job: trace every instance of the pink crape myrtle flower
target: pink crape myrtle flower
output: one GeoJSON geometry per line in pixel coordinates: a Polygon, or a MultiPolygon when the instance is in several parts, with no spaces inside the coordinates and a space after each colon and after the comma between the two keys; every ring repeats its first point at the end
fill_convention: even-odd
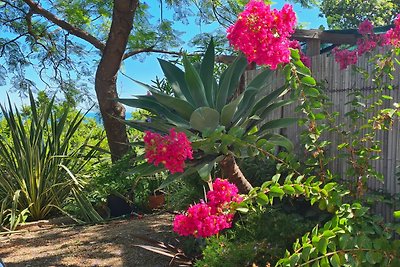
{"type": "Polygon", "coordinates": [[[341,70],[346,69],[349,65],[353,65],[357,63],[359,57],[366,53],[371,51],[375,49],[379,46],[392,45],[396,47],[400,47],[400,18],[398,14],[395,21],[395,27],[391,29],[385,34],[375,34],[373,31],[374,26],[368,19],[360,23],[358,31],[363,37],[357,40],[357,49],[351,51],[346,49],[341,50],[341,49],[336,48],[332,51],[335,57],[335,61],[339,63],[341,70]]]}
{"type": "Polygon", "coordinates": [[[398,15],[397,15],[394,21],[394,28],[393,28],[386,32],[385,36],[386,38],[386,44],[391,45],[395,47],[400,47],[400,14],[398,15]]]}
{"type": "Polygon", "coordinates": [[[275,9],[271,10],[270,6],[259,0],[250,0],[245,9],[238,17],[236,23],[227,29],[227,38],[234,49],[239,50],[246,55],[248,62],[254,62],[259,65],[268,65],[272,70],[276,69],[279,64],[285,63],[289,63],[290,59],[290,53],[289,49],[290,43],[289,37],[295,32],[296,16],[291,5],[287,4],[280,11],[275,9]]]}
{"type": "Polygon", "coordinates": [[[217,178],[213,185],[213,190],[208,192],[207,195],[208,202],[201,201],[200,203],[190,206],[185,214],[180,214],[175,217],[173,224],[174,231],[183,236],[188,236],[192,235],[195,237],[209,237],[218,233],[224,229],[231,228],[234,215],[231,207],[232,203],[240,203],[243,199],[239,196],[237,187],[225,180],[217,178]]]}
{"type": "Polygon", "coordinates": [[[372,23],[367,19],[360,23],[359,25],[358,32],[362,35],[371,34],[373,33],[373,29],[374,27],[372,23]]]}
{"type": "Polygon", "coordinates": [[[145,157],[148,163],[153,163],[156,167],[161,163],[172,173],[180,172],[184,172],[185,162],[186,159],[193,159],[193,153],[191,143],[187,138],[185,134],[181,132],[177,133],[173,127],[169,132],[169,135],[163,136],[157,133],[154,133],[150,131],[146,131],[144,136],[145,150],[145,157]]]}
{"type": "Polygon", "coordinates": [[[333,51],[335,58],[335,60],[338,64],[339,62],[340,70],[346,69],[349,65],[353,65],[357,63],[358,55],[356,50],[351,51],[346,49],[342,50],[335,48],[333,51]]]}

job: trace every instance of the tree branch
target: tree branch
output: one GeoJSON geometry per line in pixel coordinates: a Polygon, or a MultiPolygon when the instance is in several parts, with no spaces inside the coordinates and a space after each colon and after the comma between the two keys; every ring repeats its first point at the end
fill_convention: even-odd
{"type": "Polygon", "coordinates": [[[98,49],[103,52],[104,48],[105,48],[105,44],[92,35],[88,33],[83,30],[78,28],[63,20],[59,18],[52,13],[40,6],[39,3],[35,2],[31,0],[22,0],[30,7],[33,12],[40,15],[44,17],[53,23],[57,25],[71,34],[88,42],[98,49]]]}
{"type": "Polygon", "coordinates": [[[147,48],[142,48],[133,50],[125,53],[123,57],[123,60],[141,53],[155,53],[172,55],[181,56],[186,55],[190,56],[197,55],[195,54],[189,54],[185,53],[182,51],[171,51],[159,49],[154,49],[153,47],[149,47],[147,48]]]}

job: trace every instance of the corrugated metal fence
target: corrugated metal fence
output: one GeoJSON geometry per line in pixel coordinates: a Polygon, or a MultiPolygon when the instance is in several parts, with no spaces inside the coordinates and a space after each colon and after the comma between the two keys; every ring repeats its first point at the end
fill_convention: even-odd
{"type": "MultiPolygon", "coordinates": [[[[349,131],[360,125],[352,125],[347,117],[343,116],[353,108],[347,103],[355,99],[350,93],[360,90],[363,94],[368,95],[372,93],[375,87],[372,78],[366,78],[361,74],[356,72],[350,68],[341,71],[331,55],[322,54],[311,58],[313,76],[316,80],[325,84],[326,93],[332,102],[331,112],[339,111],[340,115],[337,118],[337,125],[342,124],[347,125],[349,131]]],[[[381,158],[372,162],[377,171],[383,174],[385,178],[384,183],[371,179],[368,184],[371,189],[381,191],[393,195],[400,193],[400,187],[398,179],[395,175],[396,171],[396,166],[400,166],[400,124],[396,120],[391,131],[377,131],[377,138],[381,143],[382,154],[380,153],[381,158]]],[[[392,90],[387,89],[383,90],[382,94],[391,96],[392,100],[388,101],[378,108],[391,107],[394,102],[400,102],[400,96],[399,89],[400,81],[399,72],[396,72],[393,80],[385,79],[385,81],[393,86],[392,90]]],[[[294,104],[277,111],[266,119],[270,119],[284,117],[294,117],[302,115],[294,112],[294,104]]],[[[330,166],[334,172],[339,174],[341,177],[351,179],[344,174],[348,164],[343,160],[338,159],[330,166]]],[[[391,221],[394,208],[382,203],[377,203],[376,212],[382,214],[387,221],[391,221]]],[[[285,134],[294,142],[299,149],[299,136],[302,129],[297,126],[293,126],[285,130],[285,134]]],[[[284,79],[281,73],[273,73],[266,91],[282,86],[284,83],[284,79]]],[[[331,133],[326,135],[325,138],[332,142],[329,149],[334,155],[338,153],[335,147],[341,143],[339,135],[331,133]]],[[[371,73],[373,69],[374,65],[369,62],[373,55],[367,55],[360,58],[357,65],[371,73]]],[[[246,80],[251,80],[259,71],[247,71],[246,80]]],[[[378,100],[378,95],[368,100],[367,105],[378,100]]]]}

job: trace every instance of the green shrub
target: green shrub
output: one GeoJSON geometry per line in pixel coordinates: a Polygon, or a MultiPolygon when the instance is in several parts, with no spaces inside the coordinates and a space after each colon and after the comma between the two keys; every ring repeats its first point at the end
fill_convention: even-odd
{"type": "Polygon", "coordinates": [[[196,262],[195,266],[199,267],[224,266],[228,267],[239,266],[252,266],[253,263],[260,266],[273,265],[283,256],[286,250],[290,248],[297,237],[302,235],[314,227],[319,221],[315,219],[307,218],[297,213],[289,213],[279,208],[272,208],[267,210],[250,213],[240,218],[232,229],[221,235],[212,237],[207,240],[207,244],[203,252],[203,258],[196,262]]]}
{"type": "Polygon", "coordinates": [[[36,220],[44,218],[63,209],[66,200],[69,196],[74,196],[82,212],[89,221],[97,221],[101,219],[95,212],[82,192],[84,180],[75,176],[83,171],[97,152],[96,148],[102,139],[91,147],[87,146],[91,136],[86,133],[81,143],[71,143],[85,116],[79,112],[71,112],[67,109],[57,112],[53,111],[54,103],[54,98],[45,105],[38,108],[30,91],[30,105],[31,111],[29,116],[23,116],[9,101],[8,108],[0,106],[5,123],[0,139],[0,194],[3,198],[0,218],[3,227],[8,226],[9,229],[13,229],[26,219],[36,220]]]}

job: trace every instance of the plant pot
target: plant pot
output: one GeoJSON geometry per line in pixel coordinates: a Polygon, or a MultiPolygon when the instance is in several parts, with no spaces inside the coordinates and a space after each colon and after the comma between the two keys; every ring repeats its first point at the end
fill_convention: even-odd
{"type": "Polygon", "coordinates": [[[159,209],[163,207],[165,203],[165,195],[163,194],[159,194],[157,195],[150,195],[148,201],[148,208],[152,210],[157,209],[159,209]]]}

